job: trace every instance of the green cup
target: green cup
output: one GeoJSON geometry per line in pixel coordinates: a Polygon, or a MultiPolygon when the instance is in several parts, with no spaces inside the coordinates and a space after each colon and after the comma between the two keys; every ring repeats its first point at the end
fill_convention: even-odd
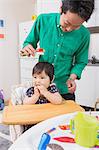
{"type": "Polygon", "coordinates": [[[80,145],[86,147],[92,147],[98,145],[99,145],[99,121],[93,116],[92,116],[79,112],[74,118],[72,121],[71,119],[70,128],[72,132],[75,136],[75,142],[80,145]]]}

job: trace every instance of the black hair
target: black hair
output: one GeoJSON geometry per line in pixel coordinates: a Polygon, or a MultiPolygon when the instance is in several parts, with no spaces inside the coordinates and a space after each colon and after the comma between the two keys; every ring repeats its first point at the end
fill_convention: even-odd
{"type": "Polygon", "coordinates": [[[33,67],[32,76],[35,74],[39,74],[43,72],[44,70],[46,74],[47,75],[48,75],[50,79],[51,82],[53,80],[54,72],[54,66],[51,64],[47,62],[39,62],[33,67]]]}
{"type": "Polygon", "coordinates": [[[72,13],[77,13],[80,17],[86,21],[89,19],[94,9],[94,0],[62,0],[62,7],[61,5],[62,10],[61,15],[63,13],[67,13],[65,12],[70,11],[72,13]]]}

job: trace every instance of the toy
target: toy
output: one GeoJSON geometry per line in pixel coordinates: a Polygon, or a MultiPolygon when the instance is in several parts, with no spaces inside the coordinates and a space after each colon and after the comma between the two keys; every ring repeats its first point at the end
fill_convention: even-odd
{"type": "Polygon", "coordinates": [[[47,131],[47,132],[42,135],[38,148],[38,150],[46,150],[48,144],[49,144],[51,138],[52,137],[48,134],[54,131],[55,130],[57,129],[55,128],[53,128],[47,131]]]}
{"type": "Polygon", "coordinates": [[[52,139],[62,142],[75,143],[75,140],[73,138],[69,137],[56,137],[52,139]]]}
{"type": "Polygon", "coordinates": [[[62,130],[69,130],[70,129],[70,125],[59,125],[59,128],[62,130]]]}
{"type": "Polygon", "coordinates": [[[36,53],[39,55],[44,55],[45,50],[42,48],[38,48],[37,50],[36,48],[36,53]]]}
{"type": "Polygon", "coordinates": [[[46,150],[47,146],[49,143],[51,138],[49,134],[45,133],[44,133],[41,138],[38,148],[38,150],[46,150]]]}
{"type": "Polygon", "coordinates": [[[53,128],[47,131],[48,134],[54,131],[55,130],[57,129],[55,128],[53,128]]]}
{"type": "Polygon", "coordinates": [[[63,147],[58,144],[52,143],[48,144],[47,146],[53,150],[65,150],[62,148],[63,147]]]}

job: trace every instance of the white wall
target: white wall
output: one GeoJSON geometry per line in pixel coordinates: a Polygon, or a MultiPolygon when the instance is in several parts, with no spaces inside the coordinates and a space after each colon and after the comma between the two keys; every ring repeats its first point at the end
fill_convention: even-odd
{"type": "Polygon", "coordinates": [[[37,14],[45,13],[58,12],[60,11],[61,0],[37,0],[37,14]]]}
{"type": "Polygon", "coordinates": [[[34,14],[35,10],[35,6],[36,6],[34,2],[36,0],[0,0],[0,19],[3,19],[5,22],[5,38],[4,40],[0,40],[0,88],[4,89],[5,97],[5,99],[9,99],[10,98],[10,94],[11,86],[15,84],[19,83],[19,66],[18,49],[18,24],[21,22],[31,20],[31,16],[34,14]]]}

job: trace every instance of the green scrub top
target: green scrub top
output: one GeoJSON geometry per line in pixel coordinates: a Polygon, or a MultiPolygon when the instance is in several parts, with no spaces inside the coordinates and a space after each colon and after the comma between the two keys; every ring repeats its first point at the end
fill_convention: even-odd
{"type": "Polygon", "coordinates": [[[39,15],[34,24],[28,36],[24,42],[23,47],[24,47],[29,44],[31,44],[36,50],[38,41],[40,46],[40,47],[44,49],[45,49],[44,55],[42,55],[39,57],[39,61],[42,62],[48,62],[54,65],[55,77],[54,81],[56,84],[61,94],[65,94],[68,93],[68,89],[66,83],[67,79],[69,78],[70,74],[76,74],[78,79],[80,79],[82,71],[87,64],[88,62],[88,51],[90,38],[90,34],[89,30],[82,25],[81,26],[79,29],[69,32],[63,32],[60,27],[60,14],[58,13],[51,13],[49,14],[43,14],[39,15]]]}

